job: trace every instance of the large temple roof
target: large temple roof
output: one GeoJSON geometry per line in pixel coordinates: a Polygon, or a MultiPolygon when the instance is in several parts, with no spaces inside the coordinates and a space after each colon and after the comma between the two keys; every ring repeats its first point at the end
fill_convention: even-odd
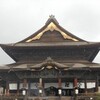
{"type": "Polygon", "coordinates": [[[6,46],[10,46],[14,47],[19,46],[25,47],[26,46],[31,46],[29,47],[34,46],[32,47],[37,46],[89,46],[87,45],[91,46],[95,46],[95,45],[100,47],[100,42],[89,42],[82,39],[76,36],[69,32],[59,25],[58,21],[57,21],[53,15],[51,15],[45,24],[41,29],[34,33],[30,36],[19,42],[10,44],[0,44],[1,47],[6,46]]]}
{"type": "Polygon", "coordinates": [[[93,61],[93,60],[99,51],[100,49],[100,42],[89,42],[82,39],[76,36],[69,32],[59,25],[58,21],[56,19],[53,15],[51,15],[42,28],[30,36],[19,42],[10,44],[0,44],[0,45],[5,52],[13,59],[17,62],[27,61],[30,60],[36,62],[34,61],[41,59],[39,58],[40,56],[42,60],[38,62],[40,62],[47,58],[46,57],[50,56],[52,58],[56,58],[53,60],[55,60],[59,62],[61,60],[60,57],[66,56],[65,58],[67,62],[69,59],[76,60],[74,59],[80,60],[78,59],[84,60],[91,61],[89,62],[93,61]],[[60,60],[59,61],[57,59],[59,58],[60,60]],[[30,55],[30,59],[29,57],[30,55]],[[48,51],[50,52],[47,52],[48,51]],[[63,53],[64,52],[66,53],[63,53]]]}

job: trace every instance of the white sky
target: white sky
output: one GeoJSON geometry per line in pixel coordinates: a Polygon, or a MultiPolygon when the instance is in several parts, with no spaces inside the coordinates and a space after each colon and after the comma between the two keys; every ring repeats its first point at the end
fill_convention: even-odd
{"type": "MultiPolygon", "coordinates": [[[[100,41],[100,0],[0,0],[0,43],[14,43],[19,41],[25,38],[35,32],[39,29],[44,25],[48,18],[51,14],[55,15],[56,18],[61,26],[75,35],[79,37],[88,41],[100,41]]],[[[13,61],[4,51],[0,49],[0,64],[12,63],[13,61]]],[[[99,53],[94,61],[100,63],[100,53],[99,53]]]]}

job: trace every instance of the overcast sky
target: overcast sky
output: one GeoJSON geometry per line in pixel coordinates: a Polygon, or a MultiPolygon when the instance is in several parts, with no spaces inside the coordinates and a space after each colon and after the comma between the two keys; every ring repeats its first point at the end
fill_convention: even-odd
{"type": "MultiPolygon", "coordinates": [[[[55,17],[58,21],[61,26],[75,35],[79,37],[88,41],[100,42],[100,0],[0,0],[0,43],[14,43],[19,41],[29,36],[35,32],[43,26],[51,14],[55,15],[55,17]]],[[[1,49],[0,50],[0,64],[4,64],[11,63],[14,61],[1,49]]],[[[100,63],[100,52],[95,59],[94,62],[100,63]]]]}

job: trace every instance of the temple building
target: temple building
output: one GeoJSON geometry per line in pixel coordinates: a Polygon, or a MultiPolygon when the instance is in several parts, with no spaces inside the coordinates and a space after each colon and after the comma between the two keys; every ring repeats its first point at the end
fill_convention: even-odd
{"type": "Polygon", "coordinates": [[[75,88],[76,89],[78,90],[78,94],[85,93],[89,93],[100,92],[100,64],[92,62],[98,53],[100,49],[100,42],[89,42],[82,39],[74,35],[66,30],[61,26],[53,15],[51,15],[43,27],[33,34],[23,40],[16,43],[8,44],[0,44],[1,48],[15,61],[15,63],[9,64],[2,66],[0,66],[0,91],[1,93],[6,95],[17,94],[21,94],[31,96],[39,96],[37,95],[46,96],[60,96],[58,95],[67,96],[72,96],[74,92],[75,88]]]}

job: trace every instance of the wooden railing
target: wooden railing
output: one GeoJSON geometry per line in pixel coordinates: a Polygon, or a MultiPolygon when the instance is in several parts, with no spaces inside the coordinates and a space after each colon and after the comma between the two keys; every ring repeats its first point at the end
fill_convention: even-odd
{"type": "Polygon", "coordinates": [[[25,96],[24,96],[20,94],[16,95],[17,94],[10,94],[8,95],[0,95],[0,100],[24,100],[25,96]]]}
{"type": "MultiPolygon", "coordinates": [[[[24,96],[21,94],[12,94],[8,95],[0,95],[0,100],[75,100],[75,96],[45,96],[41,97],[37,96],[27,96],[29,95],[24,96]]],[[[94,93],[90,93],[84,94],[85,93],[77,95],[76,99],[77,97],[77,100],[90,100],[92,97],[92,100],[100,100],[100,99],[95,99],[100,97],[100,94],[94,93]]]]}

